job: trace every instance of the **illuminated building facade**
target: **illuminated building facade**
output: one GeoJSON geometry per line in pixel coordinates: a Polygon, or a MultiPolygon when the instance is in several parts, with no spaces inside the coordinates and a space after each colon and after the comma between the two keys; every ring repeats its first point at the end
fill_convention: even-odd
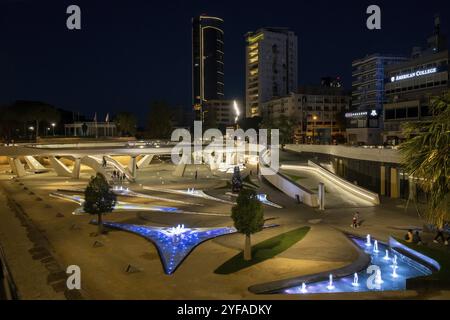
{"type": "Polygon", "coordinates": [[[282,97],[296,91],[298,83],[297,40],[295,33],[283,28],[263,28],[255,32],[246,33],[246,113],[247,117],[252,117],[261,116],[261,111],[262,103],[266,102],[275,97],[282,97]]]}
{"type": "Polygon", "coordinates": [[[295,122],[294,139],[294,143],[321,143],[330,144],[344,139],[345,135],[345,122],[342,117],[349,110],[350,102],[350,95],[345,92],[342,88],[319,86],[303,86],[298,89],[297,93],[292,93],[286,96],[272,99],[272,100],[262,103],[262,115],[264,119],[275,119],[283,115],[295,122]]]}
{"type": "Polygon", "coordinates": [[[382,119],[383,105],[385,101],[385,95],[384,91],[385,79],[384,72],[386,66],[398,63],[406,60],[406,58],[399,56],[377,54],[373,54],[364,58],[356,60],[352,62],[352,113],[346,114],[347,122],[347,136],[348,142],[354,144],[377,145],[382,143],[381,135],[383,127],[382,119]]]}
{"type": "Polygon", "coordinates": [[[202,15],[192,19],[192,95],[193,93],[192,102],[195,112],[195,120],[201,120],[203,115],[202,110],[202,106],[206,100],[222,100],[224,97],[224,42],[223,21],[221,18],[202,15]]]}
{"type": "Polygon", "coordinates": [[[449,89],[449,80],[448,67],[449,55],[446,46],[446,37],[440,33],[440,27],[439,18],[436,18],[435,25],[435,32],[428,40],[428,48],[423,51],[416,47],[413,50],[412,59],[406,62],[391,66],[387,68],[385,76],[386,80],[385,90],[387,101],[384,107],[384,127],[383,138],[385,143],[395,145],[401,142],[404,138],[401,132],[401,123],[408,121],[419,121],[428,119],[432,115],[430,111],[431,101],[432,97],[440,95],[449,89]]]}

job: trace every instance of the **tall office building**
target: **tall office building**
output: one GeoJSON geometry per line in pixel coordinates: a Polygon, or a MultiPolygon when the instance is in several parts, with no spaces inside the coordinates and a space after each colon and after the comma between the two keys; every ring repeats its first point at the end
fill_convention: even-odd
{"type": "Polygon", "coordinates": [[[296,91],[298,83],[297,40],[295,33],[284,28],[263,28],[254,32],[250,32],[245,35],[247,44],[246,47],[246,111],[247,117],[252,117],[261,116],[261,111],[262,103],[266,102],[275,97],[285,96],[292,92],[296,91]]]}
{"type": "Polygon", "coordinates": [[[381,144],[382,140],[381,134],[383,127],[382,119],[383,107],[385,100],[385,95],[384,88],[385,78],[384,74],[386,66],[405,61],[405,57],[389,55],[374,54],[352,62],[352,112],[346,114],[348,121],[347,128],[348,142],[356,144],[367,144],[372,145],[377,144],[381,144]]]}
{"type": "Polygon", "coordinates": [[[202,106],[205,101],[212,100],[222,100],[224,97],[224,33],[222,28],[223,22],[221,18],[203,15],[192,19],[192,86],[192,102],[195,112],[195,117],[197,121],[203,119],[203,115],[202,106]]]}

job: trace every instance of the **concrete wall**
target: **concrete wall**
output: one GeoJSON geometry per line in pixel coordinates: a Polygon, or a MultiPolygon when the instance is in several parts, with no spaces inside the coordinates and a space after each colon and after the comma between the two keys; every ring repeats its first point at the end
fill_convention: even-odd
{"type": "MultiPolygon", "coordinates": [[[[273,175],[267,175],[263,176],[267,181],[290,197],[296,200],[298,195],[301,202],[311,207],[318,207],[318,202],[317,195],[313,192],[297,184],[291,180],[286,176],[280,173],[277,173],[273,175]]],[[[267,168],[271,171],[273,169],[267,168]]]]}
{"type": "Polygon", "coordinates": [[[347,158],[361,160],[381,162],[396,163],[401,163],[401,156],[398,150],[392,149],[384,149],[372,148],[374,149],[359,147],[352,147],[337,145],[306,145],[302,144],[294,145],[285,145],[285,149],[296,152],[321,153],[347,158]]]}
{"type": "Polygon", "coordinates": [[[317,164],[312,161],[308,161],[308,165],[315,168],[320,174],[329,180],[336,184],[337,184],[348,192],[356,196],[364,199],[371,202],[375,205],[379,205],[380,203],[379,197],[377,193],[372,192],[361,187],[355,185],[345,180],[334,174],[328,170],[317,164]]]}

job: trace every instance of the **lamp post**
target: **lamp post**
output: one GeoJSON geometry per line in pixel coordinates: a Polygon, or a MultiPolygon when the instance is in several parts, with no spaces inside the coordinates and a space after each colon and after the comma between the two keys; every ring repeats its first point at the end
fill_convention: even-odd
{"type": "Polygon", "coordinates": [[[34,128],[35,127],[31,126],[28,128],[30,132],[30,143],[32,140],[34,130],[34,128]]]}
{"type": "Polygon", "coordinates": [[[53,136],[55,136],[55,130],[54,132],[56,124],[54,123],[52,123],[51,126],[52,126],[53,136]]]}
{"type": "Polygon", "coordinates": [[[318,117],[315,115],[313,115],[313,134],[312,134],[313,136],[312,143],[315,144],[315,129],[316,121],[318,117]]]}

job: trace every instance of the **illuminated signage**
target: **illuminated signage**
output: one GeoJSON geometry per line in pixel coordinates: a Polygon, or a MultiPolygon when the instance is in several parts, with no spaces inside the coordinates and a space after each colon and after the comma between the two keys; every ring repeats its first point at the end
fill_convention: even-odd
{"type": "Polygon", "coordinates": [[[376,110],[372,110],[370,111],[364,111],[358,112],[346,113],[345,116],[347,118],[361,118],[369,116],[372,117],[377,117],[378,115],[378,111],[376,110]]]}
{"type": "Polygon", "coordinates": [[[391,77],[391,82],[401,81],[402,80],[409,79],[426,75],[432,74],[437,72],[437,67],[433,68],[421,70],[416,71],[411,73],[403,74],[391,77]]]}

